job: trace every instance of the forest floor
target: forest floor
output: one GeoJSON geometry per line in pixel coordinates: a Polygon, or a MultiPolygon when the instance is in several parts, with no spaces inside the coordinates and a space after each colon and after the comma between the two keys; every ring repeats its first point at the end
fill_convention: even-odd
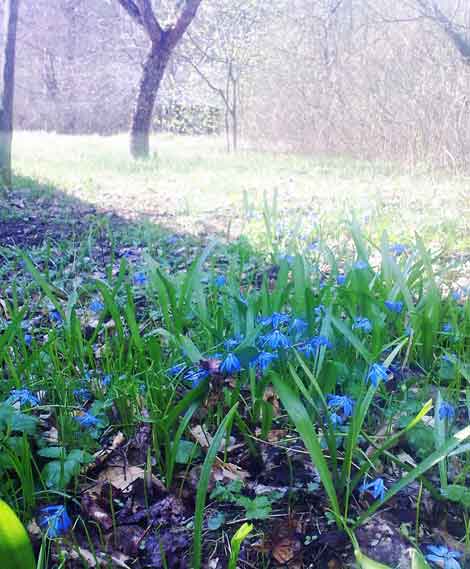
{"type": "MultiPolygon", "coordinates": [[[[470,179],[390,164],[245,151],[229,156],[218,139],[158,135],[153,142],[157,154],[147,162],[132,162],[127,153],[127,137],[69,137],[43,133],[15,134],[15,186],[0,204],[0,364],[4,380],[0,387],[0,451],[0,497],[6,497],[26,524],[43,569],[90,567],[187,569],[201,553],[204,568],[225,569],[236,551],[235,531],[247,522],[254,525],[241,547],[238,568],[339,569],[353,564],[352,538],[368,556],[392,567],[411,567],[409,551],[429,553],[429,546],[446,548],[449,557],[428,560],[432,567],[468,567],[470,534],[470,459],[467,446],[470,405],[470,179]],[[59,517],[43,513],[52,503],[61,508],[59,517]],[[382,368],[384,381],[370,380],[382,368]],[[328,474],[318,465],[324,459],[328,474]]],[[[413,569],[429,567],[422,558],[413,569]]]]}

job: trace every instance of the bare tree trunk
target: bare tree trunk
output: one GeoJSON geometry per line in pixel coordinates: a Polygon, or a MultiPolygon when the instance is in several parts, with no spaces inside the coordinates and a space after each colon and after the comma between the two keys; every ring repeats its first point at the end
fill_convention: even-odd
{"type": "Polygon", "coordinates": [[[131,131],[131,153],[134,158],[145,158],[149,156],[149,139],[151,130],[153,111],[160,84],[163,78],[170,55],[169,51],[164,44],[164,40],[157,43],[153,42],[147,57],[143,70],[142,76],[139,87],[139,91],[132,120],[131,131]]]}
{"type": "Polygon", "coordinates": [[[160,25],[153,7],[151,0],[116,0],[136,23],[142,27],[150,40],[151,48],[144,66],[135,109],[133,115],[131,127],[131,153],[134,158],[147,158],[149,154],[149,139],[155,102],[159,88],[172,52],[196,15],[197,11],[202,0],[185,0],[179,3],[183,7],[174,25],[165,29],[160,25]]]}
{"type": "Polygon", "coordinates": [[[0,117],[0,180],[3,186],[9,188],[11,187],[11,153],[13,121],[14,82],[15,72],[16,39],[17,31],[19,0],[6,0],[5,9],[5,19],[4,44],[2,52],[3,58],[1,98],[0,117]]]}

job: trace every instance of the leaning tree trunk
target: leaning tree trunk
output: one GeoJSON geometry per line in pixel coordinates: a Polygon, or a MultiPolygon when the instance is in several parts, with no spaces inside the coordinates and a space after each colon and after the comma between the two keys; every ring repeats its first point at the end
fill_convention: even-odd
{"type": "Polygon", "coordinates": [[[164,75],[166,67],[169,60],[170,52],[163,41],[157,42],[153,42],[145,63],[140,83],[138,96],[132,120],[131,131],[131,153],[134,158],[147,158],[149,155],[149,141],[152,122],[153,111],[159,87],[164,75]]]}
{"type": "Polygon", "coordinates": [[[4,22],[5,20],[4,41],[2,53],[3,59],[0,110],[0,179],[3,186],[9,188],[11,187],[11,152],[13,121],[13,109],[16,43],[19,0],[7,0],[5,6],[4,22]]]}

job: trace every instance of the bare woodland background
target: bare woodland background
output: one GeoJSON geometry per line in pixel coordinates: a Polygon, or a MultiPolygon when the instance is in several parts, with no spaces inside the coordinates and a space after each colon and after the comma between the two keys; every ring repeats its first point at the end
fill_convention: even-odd
{"type": "MultiPolygon", "coordinates": [[[[231,147],[241,142],[257,147],[373,158],[396,159],[414,163],[426,160],[440,166],[467,166],[470,161],[470,50],[466,53],[470,20],[470,2],[454,0],[203,0],[199,12],[172,58],[160,92],[154,122],[155,127],[191,133],[229,131],[228,142],[231,147]]],[[[148,45],[146,37],[115,0],[24,0],[19,24],[17,55],[16,128],[49,130],[72,134],[89,133],[110,134],[127,130],[148,45]]],[[[178,1],[154,3],[163,22],[171,20],[178,1]]]]}

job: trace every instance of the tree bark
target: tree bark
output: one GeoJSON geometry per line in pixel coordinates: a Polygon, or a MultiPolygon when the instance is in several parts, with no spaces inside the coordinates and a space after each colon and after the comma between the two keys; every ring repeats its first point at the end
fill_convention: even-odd
{"type": "Polygon", "coordinates": [[[144,65],[136,104],[132,119],[131,130],[131,153],[134,158],[147,158],[149,154],[149,142],[153,111],[158,91],[172,52],[196,15],[197,11],[202,0],[185,0],[181,11],[175,24],[167,29],[163,29],[158,20],[153,9],[151,0],[117,0],[122,7],[138,25],[143,28],[151,43],[151,48],[144,65]]]}
{"type": "Polygon", "coordinates": [[[169,60],[170,55],[170,51],[165,44],[165,35],[159,42],[153,42],[144,65],[131,127],[131,153],[134,158],[145,158],[149,156],[149,141],[152,123],[153,111],[159,87],[164,76],[165,70],[169,60]]]}
{"type": "Polygon", "coordinates": [[[21,0],[7,0],[5,6],[5,18],[4,43],[2,53],[3,57],[2,80],[0,108],[0,179],[3,186],[9,188],[11,187],[12,178],[11,165],[11,151],[12,141],[13,119],[14,86],[15,68],[16,42],[19,2],[21,0]]]}

